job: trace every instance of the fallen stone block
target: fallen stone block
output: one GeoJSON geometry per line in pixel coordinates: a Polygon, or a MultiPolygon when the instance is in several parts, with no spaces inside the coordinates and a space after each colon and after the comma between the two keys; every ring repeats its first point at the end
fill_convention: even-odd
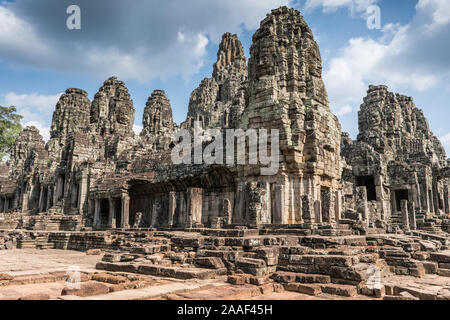
{"type": "Polygon", "coordinates": [[[69,295],[82,297],[86,297],[100,295],[109,293],[109,288],[107,285],[100,283],[82,283],[79,289],[64,288],[62,291],[61,295],[66,296],[64,295],[69,295]]]}
{"type": "Polygon", "coordinates": [[[422,263],[425,270],[426,274],[437,274],[438,270],[438,263],[434,262],[424,261],[422,263]]]}
{"type": "Polygon", "coordinates": [[[439,253],[433,252],[434,253],[430,253],[430,260],[433,261],[440,263],[450,263],[450,252],[443,252],[439,253]]]}
{"type": "Polygon", "coordinates": [[[346,297],[353,297],[357,295],[358,293],[357,288],[354,286],[345,285],[331,284],[326,284],[321,286],[321,289],[323,293],[324,293],[346,297]]]}
{"type": "Polygon", "coordinates": [[[438,270],[437,274],[444,277],[450,277],[450,270],[448,269],[438,269],[438,270]]]}
{"type": "Polygon", "coordinates": [[[102,270],[116,272],[137,273],[138,271],[138,265],[134,264],[124,263],[114,263],[104,262],[100,262],[96,264],[96,269],[98,270],[102,270]]]}
{"type": "Polygon", "coordinates": [[[240,274],[242,275],[234,275],[228,276],[227,281],[229,283],[233,285],[244,285],[249,282],[249,280],[250,276],[240,274]]]}
{"type": "Polygon", "coordinates": [[[322,290],[320,285],[314,284],[291,283],[289,283],[284,285],[284,289],[287,291],[296,292],[308,295],[315,296],[316,296],[322,293],[322,290]]]}
{"type": "Polygon", "coordinates": [[[103,252],[99,249],[93,249],[86,251],[86,255],[95,256],[103,254],[101,253],[103,252]]]}
{"type": "Polygon", "coordinates": [[[236,261],[236,267],[244,272],[255,276],[263,276],[267,274],[267,267],[265,261],[260,259],[244,258],[238,258],[236,261]]]}
{"type": "Polygon", "coordinates": [[[199,257],[194,259],[194,264],[198,267],[208,268],[213,269],[221,269],[225,268],[225,266],[223,262],[220,258],[214,257],[199,257]]]}
{"type": "Polygon", "coordinates": [[[297,274],[293,272],[286,272],[281,271],[274,273],[271,277],[275,282],[280,283],[291,283],[296,282],[297,274]]]}
{"type": "Polygon", "coordinates": [[[94,274],[91,279],[95,281],[107,283],[112,284],[118,284],[122,283],[127,282],[128,279],[127,278],[123,276],[119,276],[106,274],[94,274]]]}
{"type": "Polygon", "coordinates": [[[12,280],[15,278],[9,275],[10,274],[1,273],[0,274],[0,281],[7,281],[12,280]]]}

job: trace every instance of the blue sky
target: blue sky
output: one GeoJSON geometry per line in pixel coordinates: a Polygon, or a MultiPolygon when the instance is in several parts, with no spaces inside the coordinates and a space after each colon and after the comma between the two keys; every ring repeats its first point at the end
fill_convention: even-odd
{"type": "Polygon", "coordinates": [[[424,110],[433,132],[439,137],[450,155],[449,95],[450,61],[450,0],[214,0],[190,0],[188,6],[185,0],[134,0],[130,1],[114,0],[12,0],[0,2],[0,105],[14,104],[24,116],[23,125],[36,125],[47,139],[53,110],[60,94],[71,86],[87,90],[91,100],[104,80],[113,75],[125,81],[133,99],[136,110],[136,130],[139,130],[146,101],[154,89],[164,89],[170,98],[176,123],[181,123],[186,117],[190,93],[196,88],[204,77],[210,77],[221,35],[226,32],[237,33],[243,44],[248,58],[252,35],[270,9],[285,5],[299,9],[312,29],[319,44],[323,60],[323,72],[332,111],[337,114],[344,130],[355,138],[358,132],[357,112],[369,84],[387,84],[391,90],[414,97],[417,106],[424,110]],[[81,7],[81,30],[68,30],[66,26],[66,7],[75,3],[81,7]],[[367,24],[367,7],[377,5],[381,11],[381,29],[368,29],[367,24]]]}

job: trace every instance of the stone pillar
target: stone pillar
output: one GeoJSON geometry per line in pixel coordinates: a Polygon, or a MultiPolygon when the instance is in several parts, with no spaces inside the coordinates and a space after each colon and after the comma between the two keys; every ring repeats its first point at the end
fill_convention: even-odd
{"type": "Polygon", "coordinates": [[[323,194],[322,211],[322,217],[324,222],[334,223],[335,219],[335,203],[334,194],[330,192],[326,192],[324,193],[323,194]]]}
{"type": "Polygon", "coordinates": [[[186,226],[191,227],[197,224],[201,224],[202,206],[202,198],[203,190],[199,188],[189,188],[187,194],[188,194],[187,205],[187,209],[188,207],[186,226]]]}
{"type": "Polygon", "coordinates": [[[409,216],[409,221],[411,230],[417,230],[417,226],[415,204],[414,202],[409,202],[408,206],[409,216]]]}
{"type": "Polygon", "coordinates": [[[29,203],[29,199],[30,195],[29,194],[29,190],[31,189],[27,184],[22,192],[22,212],[24,212],[28,211],[29,207],[28,205],[29,203]]]}
{"type": "Polygon", "coordinates": [[[449,186],[445,184],[444,185],[444,193],[443,191],[444,197],[444,211],[446,214],[450,213],[450,200],[449,195],[450,197],[449,190],[449,186]]]}
{"type": "Polygon", "coordinates": [[[155,203],[153,204],[151,220],[151,226],[152,228],[156,228],[158,223],[158,219],[161,208],[159,201],[155,201],[155,203]]]}
{"type": "Polygon", "coordinates": [[[314,207],[315,217],[316,223],[321,223],[323,222],[322,211],[322,205],[320,200],[318,200],[314,202],[314,207]]]}
{"type": "Polygon", "coordinates": [[[406,200],[401,200],[401,205],[402,219],[403,229],[406,231],[410,231],[409,219],[408,206],[408,201],[406,200]]]}
{"type": "Polygon", "coordinates": [[[59,175],[58,176],[56,180],[56,183],[54,187],[53,198],[53,205],[55,206],[58,202],[59,199],[58,198],[60,193],[61,185],[61,179],[59,175]]]}
{"type": "Polygon", "coordinates": [[[44,187],[42,186],[40,186],[39,204],[39,210],[38,212],[40,213],[45,211],[44,204],[44,187]]]}
{"type": "Polygon", "coordinates": [[[341,220],[342,210],[342,202],[341,198],[342,196],[341,191],[336,191],[335,196],[335,221],[338,222],[341,220]]]}
{"type": "Polygon", "coordinates": [[[101,211],[100,204],[100,199],[95,198],[94,216],[94,222],[93,224],[94,228],[95,228],[99,227],[100,223],[100,209],[101,211]]]}
{"type": "Polygon", "coordinates": [[[363,221],[368,223],[369,219],[368,214],[367,193],[367,191],[366,187],[357,187],[356,190],[356,211],[362,215],[362,219],[363,221]]]}
{"type": "Polygon", "coordinates": [[[228,199],[224,199],[223,202],[223,214],[224,224],[229,225],[227,224],[231,224],[232,218],[232,213],[231,204],[229,200],[228,199]]]}
{"type": "Polygon", "coordinates": [[[282,185],[275,185],[273,190],[274,194],[273,201],[275,202],[272,204],[273,212],[273,220],[274,224],[286,224],[288,223],[287,218],[284,214],[285,210],[284,211],[285,206],[284,199],[284,186],[282,185]]]}
{"type": "Polygon", "coordinates": [[[9,208],[9,203],[10,201],[8,197],[5,197],[4,206],[4,212],[7,212],[9,208]]]}
{"type": "Polygon", "coordinates": [[[88,180],[86,175],[83,174],[81,181],[79,185],[78,198],[78,204],[79,214],[81,215],[85,213],[86,213],[87,207],[88,184],[88,180]]]}
{"type": "Polygon", "coordinates": [[[5,212],[3,211],[4,209],[4,201],[5,203],[4,197],[1,197],[0,200],[0,213],[1,213],[5,212]]]}
{"type": "Polygon", "coordinates": [[[171,228],[172,228],[174,224],[174,218],[176,207],[176,193],[174,192],[170,192],[169,195],[169,208],[168,227],[171,228]]]}
{"type": "Polygon", "coordinates": [[[420,210],[422,208],[421,199],[421,195],[420,188],[418,184],[414,184],[412,188],[413,196],[413,200],[415,204],[415,210],[416,208],[420,210]]]}
{"type": "Polygon", "coordinates": [[[128,229],[130,228],[129,221],[130,201],[130,199],[129,195],[125,194],[122,197],[122,208],[121,223],[122,223],[121,227],[124,229],[128,229]]]}
{"type": "Polygon", "coordinates": [[[109,209],[108,224],[108,228],[113,229],[117,228],[116,227],[115,206],[115,202],[113,198],[110,198],[108,199],[109,203],[109,209]]]}
{"type": "Polygon", "coordinates": [[[53,200],[52,202],[53,196],[52,187],[49,186],[47,190],[47,207],[46,211],[47,210],[53,206],[53,200]]]}
{"type": "Polygon", "coordinates": [[[315,223],[315,219],[314,206],[312,198],[310,195],[306,195],[302,196],[302,217],[306,224],[311,224],[315,223]]]}

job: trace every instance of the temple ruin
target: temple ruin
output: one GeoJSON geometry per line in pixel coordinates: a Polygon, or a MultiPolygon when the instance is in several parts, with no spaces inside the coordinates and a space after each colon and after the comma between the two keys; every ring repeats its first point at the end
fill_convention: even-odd
{"type": "MultiPolygon", "coordinates": [[[[282,7],[267,15],[254,35],[247,65],[243,47],[236,35],[224,33],[211,78],[204,79],[191,95],[186,121],[179,125],[174,122],[169,98],[163,90],[155,90],[148,99],[142,119],[143,131],[137,136],[133,131],[135,112],[132,99],[124,82],[113,77],[105,81],[91,102],[86,92],[80,89],[68,89],[60,98],[53,115],[50,140],[46,144],[36,128],[26,127],[17,140],[8,163],[0,168],[0,228],[6,230],[26,230],[32,232],[47,232],[48,242],[59,245],[58,232],[71,232],[88,237],[91,232],[181,232],[209,234],[273,235],[340,237],[383,235],[401,235],[437,237],[447,249],[450,229],[450,162],[441,143],[433,134],[422,111],[415,106],[412,98],[390,92],[386,86],[370,86],[359,111],[359,135],[355,141],[342,131],[338,118],[330,111],[330,104],[322,75],[322,61],[318,46],[309,27],[298,11],[282,7]],[[278,129],[280,133],[280,169],[276,175],[260,176],[261,165],[174,165],[171,160],[171,150],[180,142],[173,139],[174,132],[179,128],[192,129],[197,121],[205,129],[278,129]]],[[[281,269],[266,267],[266,273],[296,270],[289,267],[289,249],[283,259],[288,259],[281,269]]],[[[85,249],[96,247],[84,244],[85,249]]]]}

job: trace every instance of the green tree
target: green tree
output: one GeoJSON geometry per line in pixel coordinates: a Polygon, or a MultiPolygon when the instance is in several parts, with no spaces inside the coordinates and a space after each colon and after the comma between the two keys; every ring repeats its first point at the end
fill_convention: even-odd
{"type": "Polygon", "coordinates": [[[23,118],[21,115],[17,114],[17,110],[15,106],[8,107],[4,107],[0,106],[0,161],[2,161],[9,156],[9,154],[14,144],[16,139],[22,130],[21,119],[23,118]]]}

